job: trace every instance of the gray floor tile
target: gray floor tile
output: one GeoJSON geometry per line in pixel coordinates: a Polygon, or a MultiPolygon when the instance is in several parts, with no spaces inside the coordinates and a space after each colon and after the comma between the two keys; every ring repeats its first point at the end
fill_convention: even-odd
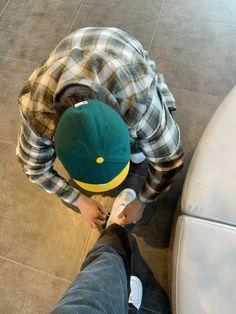
{"type": "Polygon", "coordinates": [[[156,22],[160,12],[162,1],[155,1],[155,5],[153,10],[143,1],[137,1],[119,2],[109,2],[110,5],[106,6],[106,2],[104,2],[104,7],[101,3],[99,6],[96,4],[84,4],[81,9],[73,26],[73,29],[91,26],[112,27],[117,27],[122,29],[130,33],[138,39],[143,45],[147,49],[149,46],[155,28],[156,22]]]}
{"type": "MultiPolygon", "coordinates": [[[[138,243],[131,238],[130,237],[133,255],[132,260],[132,273],[138,277],[139,277],[142,283],[143,287],[143,294],[140,313],[150,313],[152,312],[162,314],[170,314],[169,301],[167,295],[163,289],[162,285],[157,275],[154,271],[153,266],[149,262],[147,263],[145,256],[145,252],[143,252],[143,248],[139,240],[138,243]]],[[[159,264],[158,261],[157,259],[157,264],[159,264]]]]}
{"type": "Polygon", "coordinates": [[[88,240],[84,249],[81,255],[81,266],[84,261],[88,253],[93,247],[94,245],[97,241],[100,235],[101,231],[98,230],[100,229],[91,229],[90,236],[89,234],[88,240]]]}
{"type": "Polygon", "coordinates": [[[236,2],[233,0],[224,1],[226,0],[213,1],[211,0],[198,0],[200,1],[192,0],[166,0],[164,6],[163,15],[167,15],[171,14],[180,17],[191,16],[191,18],[198,18],[202,20],[215,21],[226,23],[236,24],[236,2]]]}
{"type": "Polygon", "coordinates": [[[12,0],[9,4],[0,20],[0,55],[9,57],[38,62],[47,57],[47,56],[55,46],[68,32],[79,7],[81,1],[74,1],[66,2],[50,0],[35,1],[31,0],[21,1],[12,0]]]}
{"type": "Polygon", "coordinates": [[[178,177],[173,184],[171,190],[161,195],[157,201],[151,205],[146,206],[143,217],[133,229],[132,231],[135,235],[142,255],[162,287],[168,295],[169,291],[168,276],[168,252],[170,236],[173,218],[181,191],[182,185],[182,181],[178,177]]]}
{"type": "Polygon", "coordinates": [[[6,141],[15,145],[16,145],[17,139],[17,134],[18,134],[21,123],[21,117],[18,109],[16,112],[11,106],[8,111],[8,113],[5,119],[1,119],[0,122],[0,141],[6,141]]]}
{"type": "MultiPolygon", "coordinates": [[[[18,110],[17,97],[23,85],[35,67],[35,63],[24,62],[16,60],[11,60],[4,58],[0,58],[0,84],[1,88],[0,99],[0,123],[5,123],[10,114],[18,110]]],[[[8,130],[6,127],[6,131],[8,130]]]]}
{"type": "Polygon", "coordinates": [[[21,119],[17,99],[18,95],[28,77],[29,77],[35,66],[35,64],[30,62],[26,62],[17,60],[10,60],[6,58],[0,58],[0,83],[1,87],[0,100],[0,140],[14,143],[15,146],[18,131],[21,119]]]}
{"type": "Polygon", "coordinates": [[[78,271],[80,267],[80,258],[90,232],[90,228],[84,221],[81,215],[67,208],[56,198],[46,193],[28,181],[15,160],[15,155],[11,160],[2,180],[0,187],[2,193],[0,201],[0,231],[0,255],[27,265],[67,279],[72,279],[78,271]]]}
{"type": "Polygon", "coordinates": [[[186,157],[191,158],[194,150],[199,142],[200,138],[206,127],[209,121],[220,104],[224,97],[218,97],[205,94],[178,89],[173,89],[172,91],[175,97],[177,105],[177,111],[173,114],[180,128],[182,136],[182,141],[186,157]]]}
{"type": "Polygon", "coordinates": [[[47,313],[52,307],[63,293],[70,283],[70,282],[24,266],[14,262],[3,259],[0,256],[0,276],[1,280],[0,293],[0,314],[33,314],[38,314],[47,313]]]}
{"type": "MultiPolygon", "coordinates": [[[[1,181],[4,172],[6,168],[6,166],[8,162],[11,157],[13,150],[13,146],[11,144],[3,142],[0,141],[0,149],[1,153],[0,164],[0,179],[1,181]]],[[[0,125],[0,131],[1,129],[1,123],[0,125]]]]}
{"type": "Polygon", "coordinates": [[[183,89],[216,96],[222,97],[226,96],[235,84],[236,80],[235,78],[236,68],[236,64],[226,65],[219,64],[214,66],[205,66],[203,65],[195,66],[194,62],[190,64],[179,62],[173,59],[158,58],[157,52],[154,56],[157,56],[157,63],[159,71],[164,74],[164,75],[169,87],[179,89],[183,89]]]}
{"type": "MultiPolygon", "coordinates": [[[[117,0],[100,0],[99,2],[99,6],[107,6],[116,8],[121,7],[125,10],[125,9],[130,8],[132,9],[135,8],[140,12],[152,14],[156,14],[161,11],[160,10],[163,2],[163,0],[127,0],[123,1],[117,0]]],[[[84,3],[86,4],[90,4],[97,5],[97,0],[85,0],[84,3]]]]}
{"type": "MultiPolygon", "coordinates": [[[[159,248],[151,246],[150,243],[146,242],[147,238],[148,237],[144,237],[136,236],[139,247],[141,253],[142,251],[142,255],[144,259],[152,271],[162,287],[166,292],[167,293],[169,292],[168,281],[168,270],[167,266],[168,260],[168,248],[159,248]]],[[[149,229],[149,233],[150,233],[149,237],[154,237],[153,231],[150,227],[149,229]]],[[[133,232],[136,233],[135,229],[133,232]]]]}
{"type": "Polygon", "coordinates": [[[0,16],[1,16],[6,7],[6,6],[9,1],[10,0],[0,0],[0,16]]]}
{"type": "Polygon", "coordinates": [[[236,79],[236,64],[235,60],[236,42],[236,36],[232,35],[236,33],[236,25],[225,24],[214,22],[203,21],[199,19],[193,19],[190,17],[179,17],[175,15],[168,14],[162,15],[150,50],[151,54],[156,61],[159,69],[167,75],[167,79],[171,87],[186,89],[210,94],[220,96],[227,94],[235,83],[236,79]]]}

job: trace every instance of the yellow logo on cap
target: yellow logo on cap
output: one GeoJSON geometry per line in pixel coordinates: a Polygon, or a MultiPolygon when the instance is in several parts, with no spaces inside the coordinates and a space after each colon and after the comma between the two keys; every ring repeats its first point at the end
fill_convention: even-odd
{"type": "Polygon", "coordinates": [[[104,158],[102,157],[97,157],[96,162],[96,163],[101,164],[104,162],[104,158]]]}

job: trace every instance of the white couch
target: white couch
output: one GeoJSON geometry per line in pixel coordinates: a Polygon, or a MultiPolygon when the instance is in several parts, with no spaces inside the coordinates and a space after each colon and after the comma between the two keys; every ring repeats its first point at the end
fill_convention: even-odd
{"type": "Polygon", "coordinates": [[[184,186],[181,203],[181,214],[178,218],[175,232],[172,263],[172,306],[173,314],[236,314],[236,308],[236,86],[221,104],[208,125],[202,137],[191,162],[184,186]]]}

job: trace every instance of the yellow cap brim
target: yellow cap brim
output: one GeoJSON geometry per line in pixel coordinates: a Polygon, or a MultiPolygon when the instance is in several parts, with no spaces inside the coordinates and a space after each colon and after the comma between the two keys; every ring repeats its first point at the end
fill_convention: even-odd
{"type": "Polygon", "coordinates": [[[113,179],[112,180],[105,184],[90,184],[79,181],[74,179],[74,180],[79,186],[85,190],[92,192],[103,192],[111,190],[120,185],[125,179],[128,174],[130,166],[130,162],[128,162],[124,169],[113,179]]]}

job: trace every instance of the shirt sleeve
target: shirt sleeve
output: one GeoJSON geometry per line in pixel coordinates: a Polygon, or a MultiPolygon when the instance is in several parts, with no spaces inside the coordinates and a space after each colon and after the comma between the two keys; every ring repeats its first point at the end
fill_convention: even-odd
{"type": "Polygon", "coordinates": [[[164,102],[160,102],[159,98],[157,99],[155,104],[151,105],[148,111],[144,115],[138,126],[137,131],[139,145],[143,152],[146,156],[148,161],[148,174],[146,182],[143,188],[139,194],[139,199],[145,203],[150,203],[154,201],[161,192],[169,189],[174,178],[183,165],[183,152],[180,137],[180,131],[167,106],[164,102]]]}
{"type": "Polygon", "coordinates": [[[68,203],[73,203],[77,199],[80,194],[78,190],[68,184],[66,180],[59,175],[53,168],[53,163],[56,157],[55,151],[51,140],[45,136],[41,137],[37,136],[29,127],[26,122],[23,122],[19,132],[18,142],[16,150],[16,156],[22,167],[24,172],[27,176],[31,182],[35,183],[49,193],[56,195],[63,200],[68,203]]]}

